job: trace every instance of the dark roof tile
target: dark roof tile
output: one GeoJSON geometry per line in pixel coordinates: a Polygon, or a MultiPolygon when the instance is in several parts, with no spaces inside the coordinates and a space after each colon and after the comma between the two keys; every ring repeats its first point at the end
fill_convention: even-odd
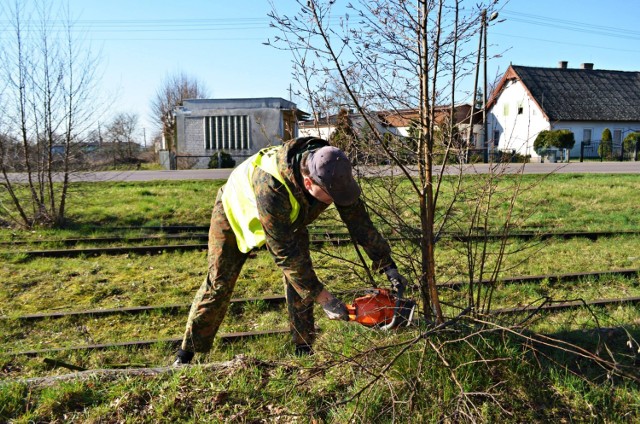
{"type": "Polygon", "coordinates": [[[511,65],[526,87],[551,120],[556,121],[588,121],[592,120],[609,121],[640,121],[640,72],[629,72],[621,71],[530,67],[511,65]]]}

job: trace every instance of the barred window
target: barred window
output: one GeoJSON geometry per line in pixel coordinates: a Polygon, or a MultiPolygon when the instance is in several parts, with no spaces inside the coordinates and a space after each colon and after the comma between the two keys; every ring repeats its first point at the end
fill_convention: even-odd
{"type": "Polygon", "coordinates": [[[204,147],[208,150],[245,150],[250,149],[249,124],[249,120],[247,115],[238,115],[234,116],[210,116],[204,118],[204,147]]]}

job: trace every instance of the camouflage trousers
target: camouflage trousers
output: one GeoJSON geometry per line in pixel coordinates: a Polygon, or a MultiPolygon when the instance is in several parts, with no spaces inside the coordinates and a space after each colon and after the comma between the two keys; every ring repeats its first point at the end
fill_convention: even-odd
{"type": "MultiPolygon", "coordinates": [[[[212,212],[209,234],[208,251],[208,273],[196,294],[191,306],[181,347],[185,351],[206,353],[210,350],[215,336],[227,311],[236,282],[243,266],[249,255],[239,251],[235,235],[226,217],[221,200],[222,189],[220,189],[212,212]]],[[[304,302],[292,285],[287,282],[285,277],[284,281],[289,317],[289,325],[293,341],[297,345],[311,345],[315,337],[313,310],[313,303],[304,302]]],[[[305,247],[308,249],[308,239],[305,247]]]]}

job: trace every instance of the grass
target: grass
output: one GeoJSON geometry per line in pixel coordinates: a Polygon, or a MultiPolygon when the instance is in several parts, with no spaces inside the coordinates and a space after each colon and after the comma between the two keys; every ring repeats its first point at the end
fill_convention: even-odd
{"type": "MultiPolygon", "coordinates": [[[[320,329],[314,357],[295,359],[289,336],[279,335],[233,343],[215,342],[211,352],[196,359],[202,364],[229,360],[240,354],[256,361],[225,370],[204,370],[198,366],[155,377],[133,376],[31,385],[9,382],[19,378],[64,375],[70,371],[43,363],[43,357],[10,356],[6,352],[106,342],[181,337],[187,312],[175,315],[156,312],[139,315],[60,319],[26,323],[11,319],[0,321],[0,421],[21,422],[313,422],[557,422],[632,422],[640,418],[640,386],[632,380],[610,376],[592,361],[570,353],[533,346],[515,334],[466,322],[416,342],[417,328],[390,334],[347,323],[327,321],[319,308],[315,312],[320,329]],[[376,375],[379,382],[366,386],[376,375]]],[[[13,252],[2,254],[0,265],[0,314],[14,317],[25,313],[145,305],[189,304],[206,271],[206,252],[189,251],[147,255],[106,255],[71,258],[29,258],[13,252]]],[[[74,184],[66,229],[56,230],[37,229],[31,232],[0,229],[0,241],[52,239],[112,235],[135,236],[144,232],[116,227],[170,225],[206,225],[219,182],[192,181],[180,182],[74,184]]],[[[545,178],[526,176],[525,181],[536,188],[526,192],[517,208],[523,212],[529,204],[537,207],[525,224],[527,228],[562,230],[638,230],[637,198],[640,176],[618,176],[592,175],[556,175],[545,178]]],[[[590,241],[583,239],[511,242],[502,276],[592,271],[619,268],[640,268],[639,236],[623,235],[590,241]]],[[[640,339],[640,313],[637,307],[626,305],[537,315],[527,329],[549,334],[596,352],[611,354],[622,367],[633,363],[637,356],[627,343],[640,339]],[[596,326],[612,329],[607,333],[592,333],[596,326]]],[[[606,277],[575,282],[509,285],[497,285],[493,307],[524,305],[549,297],[558,300],[640,295],[639,278],[606,277]]],[[[333,291],[348,302],[369,284],[352,247],[327,245],[313,253],[317,274],[333,291]]],[[[174,354],[174,347],[161,343],[146,349],[115,348],[96,351],[62,351],[48,357],[89,369],[168,365],[174,354]]],[[[233,296],[246,297],[282,293],[281,274],[266,251],[261,251],[246,264],[233,296]]],[[[243,309],[234,306],[227,315],[220,332],[287,327],[287,316],[282,306],[273,308],[257,301],[243,309]]],[[[440,282],[462,280],[467,265],[462,244],[442,238],[437,245],[437,274],[440,282]]],[[[395,257],[413,257],[415,245],[399,242],[393,244],[395,257]]],[[[445,290],[441,293],[445,301],[460,301],[461,293],[445,290]]],[[[335,225],[335,210],[317,224],[335,225]]],[[[378,285],[387,285],[382,275],[373,275],[378,285]]],[[[499,323],[514,324],[515,317],[499,323]]],[[[514,182],[504,179],[505,189],[514,182]]],[[[505,209],[497,204],[496,215],[505,209]]],[[[416,276],[402,269],[414,281],[416,276]]]]}
{"type": "MultiPolygon", "coordinates": [[[[281,422],[393,422],[432,422],[441,420],[463,422],[473,415],[479,421],[534,422],[591,421],[632,422],[639,417],[638,388],[628,383],[595,379],[591,381],[566,371],[562,364],[571,362],[571,358],[536,357],[536,353],[516,338],[496,332],[468,338],[466,343],[452,343],[470,332],[464,326],[455,331],[438,335],[412,346],[381,377],[381,384],[367,386],[374,376],[367,370],[383,368],[401,349],[394,344],[407,340],[408,332],[390,336],[351,326],[348,331],[325,333],[319,342],[322,347],[315,358],[300,361],[286,355],[277,361],[259,362],[269,354],[242,349],[250,358],[258,358],[256,362],[220,370],[202,370],[197,366],[176,373],[150,377],[117,378],[109,382],[93,379],[56,384],[54,387],[13,384],[0,387],[3,408],[0,415],[4,419],[19,417],[15,422],[43,421],[96,422],[132,421],[139,422],[249,422],[266,419],[281,422]],[[354,363],[334,362],[333,358],[341,353],[357,355],[373,344],[388,347],[371,354],[364,354],[354,363]],[[358,402],[342,402],[361,391],[358,402]],[[447,366],[443,366],[440,354],[447,359],[447,366]],[[452,370],[457,374],[458,382],[451,378],[452,370]]],[[[282,341],[271,338],[272,345],[282,341]]]]}
{"type": "MultiPolygon", "coordinates": [[[[189,303],[195,291],[201,283],[206,271],[206,252],[187,251],[148,255],[128,254],[70,258],[31,258],[12,257],[0,264],[0,280],[4,282],[0,289],[0,314],[13,316],[36,312],[189,303]]],[[[524,249],[520,242],[512,248],[517,252],[507,257],[503,276],[551,274],[630,268],[640,268],[640,255],[635,254],[639,240],[636,235],[599,239],[596,243],[585,239],[555,240],[524,249]]],[[[234,297],[253,297],[282,293],[281,274],[266,251],[262,250],[246,264],[236,287],[234,297]]],[[[328,282],[331,289],[346,296],[357,288],[369,285],[362,273],[354,274],[352,265],[329,258],[320,251],[313,254],[320,279],[328,282]]],[[[442,242],[438,251],[438,281],[463,281],[463,267],[459,253],[459,246],[442,242]]],[[[358,263],[351,245],[331,250],[335,256],[358,263]]],[[[600,297],[620,297],[618,289],[607,289],[603,286],[600,297]]],[[[386,284],[381,276],[375,275],[378,284],[386,284]]]]}
{"type": "MultiPolygon", "coordinates": [[[[66,228],[59,230],[36,229],[30,232],[22,232],[0,229],[0,241],[114,234],[113,227],[141,226],[208,225],[212,206],[222,181],[153,181],[142,182],[72,183],[69,199],[66,228]]],[[[571,231],[604,230],[619,231],[640,229],[640,214],[637,214],[637,193],[640,188],[640,175],[570,174],[557,174],[548,176],[526,175],[522,177],[523,184],[527,189],[523,191],[516,205],[517,214],[528,217],[522,224],[527,228],[571,231]],[[531,205],[536,206],[532,214],[531,205]]],[[[463,188],[468,198],[472,200],[474,191],[485,177],[479,175],[466,178],[463,188]]],[[[507,193],[517,180],[514,176],[505,176],[498,181],[500,190],[507,193]]],[[[447,176],[439,206],[443,207],[447,202],[453,180],[447,176]]],[[[398,188],[397,195],[405,197],[410,193],[409,186],[404,180],[397,180],[398,188]]],[[[316,224],[337,223],[335,211],[319,219],[316,224]]],[[[498,222],[505,203],[494,204],[493,214],[498,222]]],[[[371,188],[389,185],[387,181],[372,180],[371,188]]],[[[0,202],[7,204],[4,191],[0,196],[0,202]]],[[[365,182],[365,189],[370,184],[365,182]]]]}

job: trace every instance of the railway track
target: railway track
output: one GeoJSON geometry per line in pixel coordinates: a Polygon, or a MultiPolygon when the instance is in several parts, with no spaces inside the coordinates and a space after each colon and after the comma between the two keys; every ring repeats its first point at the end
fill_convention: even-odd
{"type": "MultiPolygon", "coordinates": [[[[147,227],[145,231],[162,231],[164,234],[147,234],[125,237],[114,236],[87,238],[73,238],[57,240],[41,240],[36,242],[20,241],[1,242],[0,246],[11,247],[10,251],[0,252],[4,254],[19,254],[36,257],[65,257],[131,253],[151,254],[170,251],[207,250],[208,227],[200,226],[176,226],[174,227],[147,227]],[[86,247],[69,249],[27,250],[19,251],[15,246],[31,246],[45,243],[72,246],[87,244],[151,243],[164,240],[173,241],[177,244],[155,244],[127,246],[86,247]],[[190,240],[188,244],[176,243],[182,240],[190,240]]],[[[190,305],[186,304],[147,306],[28,314],[14,317],[0,317],[0,320],[10,320],[29,321],[79,316],[102,316],[118,314],[133,314],[149,312],[174,313],[185,312],[190,305]]],[[[601,307],[618,304],[636,304],[640,302],[640,297],[628,297],[611,299],[598,299],[585,302],[581,301],[550,303],[542,305],[499,309],[493,310],[492,314],[503,315],[558,311],[583,307],[601,307]]],[[[81,350],[96,350],[123,347],[139,348],[161,343],[176,345],[182,340],[175,338],[152,340],[135,340],[116,343],[108,343],[29,350],[17,352],[6,352],[2,355],[19,356],[34,356],[81,350]]],[[[579,280],[583,278],[601,278],[606,275],[619,275],[630,277],[640,275],[640,269],[622,269],[597,272],[510,277],[499,280],[503,284],[532,284],[543,281],[555,282],[579,280]]],[[[580,238],[595,240],[602,237],[635,236],[640,235],[640,231],[554,232],[525,231],[509,234],[509,238],[542,240],[553,238],[565,239],[580,238]]],[[[346,231],[335,231],[335,227],[327,226],[309,228],[313,244],[331,243],[336,244],[344,244],[352,242],[346,231]]],[[[222,340],[227,341],[287,333],[288,329],[269,330],[229,333],[218,335],[222,340]]],[[[484,234],[480,233],[474,234],[445,233],[441,237],[463,242],[504,237],[498,234],[484,234]]],[[[265,302],[269,304],[281,304],[285,302],[284,296],[273,296],[238,299],[231,300],[236,304],[245,304],[251,302],[265,302]]],[[[468,282],[448,282],[439,284],[443,288],[457,289],[464,286],[468,282]]],[[[389,237],[388,240],[408,240],[400,237],[389,237]]],[[[127,230],[143,230],[140,228],[127,228],[127,230]]],[[[487,280],[475,284],[489,284],[487,280]]]]}
{"type": "MultiPolygon", "coordinates": [[[[13,356],[34,356],[72,351],[101,350],[126,347],[131,348],[137,348],[146,347],[160,343],[178,346],[182,341],[182,337],[178,338],[173,338],[149,340],[137,340],[115,343],[94,344],[45,349],[39,349],[16,352],[8,352],[4,355],[13,356]]],[[[215,336],[226,342],[255,337],[289,333],[289,329],[276,329],[270,330],[243,332],[226,333],[215,336]]]]}
{"type": "MultiPolygon", "coordinates": [[[[14,317],[4,316],[0,316],[0,320],[6,320],[13,319],[23,321],[33,321],[45,319],[53,319],[71,317],[94,316],[101,316],[123,314],[137,314],[149,312],[155,312],[174,313],[186,310],[191,304],[183,304],[162,305],[150,306],[140,306],[117,308],[94,309],[81,311],[65,311],[46,313],[27,314],[14,317]]],[[[271,296],[243,298],[232,299],[230,304],[239,304],[241,305],[253,302],[264,302],[268,304],[280,304],[285,302],[285,297],[280,295],[273,295],[271,296]]]]}
{"type": "MultiPolygon", "coordinates": [[[[26,314],[14,317],[6,316],[0,316],[0,320],[11,320],[30,321],[82,316],[94,316],[124,314],[136,314],[150,312],[158,312],[173,313],[186,310],[191,304],[181,304],[146,306],[139,306],[119,308],[109,308],[78,311],[64,311],[45,313],[26,314]]],[[[629,277],[640,275],[640,269],[620,269],[604,271],[526,276],[507,277],[498,281],[503,284],[515,284],[540,283],[544,281],[555,282],[568,282],[588,278],[598,279],[610,275],[629,277]]],[[[282,304],[287,300],[281,295],[271,295],[269,296],[231,299],[231,303],[241,305],[253,302],[264,302],[268,304],[282,304]]],[[[469,283],[466,282],[449,282],[437,284],[442,288],[458,288],[469,283]]],[[[493,282],[484,280],[475,284],[488,284],[493,282]]]]}
{"type": "MultiPolygon", "coordinates": [[[[174,251],[207,250],[208,233],[187,233],[123,237],[72,238],[56,240],[20,241],[1,242],[0,246],[29,246],[41,244],[61,244],[65,246],[72,246],[82,244],[97,244],[126,242],[131,243],[171,240],[176,241],[185,240],[202,242],[183,244],[152,244],[103,247],[88,247],[68,249],[20,250],[3,251],[2,254],[21,254],[30,257],[72,257],[84,255],[89,256],[105,254],[121,254],[128,253],[151,254],[174,251]]],[[[593,240],[603,237],[626,236],[635,236],[640,235],[640,231],[628,231],[559,232],[540,233],[536,232],[521,232],[508,234],[508,238],[527,240],[535,239],[544,240],[555,238],[565,239],[582,238],[593,240]]],[[[321,231],[315,229],[310,232],[312,244],[338,244],[352,243],[349,235],[346,231],[337,232],[321,231]]],[[[439,238],[447,238],[462,242],[479,241],[487,239],[499,239],[505,236],[500,234],[479,234],[443,233],[439,238]]],[[[405,237],[387,236],[388,241],[407,241],[405,237]]]]}
{"type": "MultiPolygon", "coordinates": [[[[554,312],[585,307],[604,307],[613,305],[632,304],[640,303],[640,296],[623,298],[601,299],[586,301],[557,302],[546,304],[520,307],[496,309],[491,311],[491,315],[512,315],[529,314],[539,312],[554,312]]],[[[32,350],[7,352],[3,355],[12,356],[31,356],[46,355],[70,351],[97,350],[126,347],[137,348],[146,347],[161,343],[166,344],[177,345],[182,342],[182,338],[169,338],[165,339],[145,340],[134,340],[125,342],[96,344],[32,350]]],[[[275,329],[268,330],[228,333],[221,334],[217,336],[225,342],[229,342],[248,338],[282,334],[288,333],[289,329],[275,329]]]]}
{"type": "MultiPolygon", "coordinates": [[[[117,308],[30,314],[14,317],[2,316],[1,320],[9,320],[32,321],[36,320],[83,316],[100,316],[118,314],[132,314],[156,311],[174,313],[187,310],[188,304],[117,308]]],[[[640,304],[640,296],[633,297],[598,299],[586,301],[552,302],[535,305],[496,309],[491,311],[491,315],[504,315],[527,314],[539,312],[553,312],[584,307],[604,307],[612,305],[629,304],[640,304]]],[[[107,343],[10,352],[3,353],[10,356],[33,356],[80,350],[96,350],[123,347],[144,347],[159,343],[167,343],[173,345],[180,343],[181,339],[175,338],[168,339],[137,340],[115,343],[107,343]]],[[[640,269],[623,269],[597,272],[531,276],[506,278],[501,281],[511,284],[540,282],[544,280],[553,281],[570,281],[582,278],[600,278],[606,275],[622,275],[628,277],[638,276],[640,269]]],[[[228,341],[286,333],[288,329],[269,330],[229,333],[219,335],[223,341],[228,341]]],[[[243,305],[252,302],[265,302],[269,304],[281,304],[285,302],[284,296],[274,295],[270,296],[233,299],[232,303],[243,305]]],[[[451,283],[441,285],[447,287],[456,287],[451,283]]],[[[456,283],[460,285],[465,283],[456,283]]]]}

